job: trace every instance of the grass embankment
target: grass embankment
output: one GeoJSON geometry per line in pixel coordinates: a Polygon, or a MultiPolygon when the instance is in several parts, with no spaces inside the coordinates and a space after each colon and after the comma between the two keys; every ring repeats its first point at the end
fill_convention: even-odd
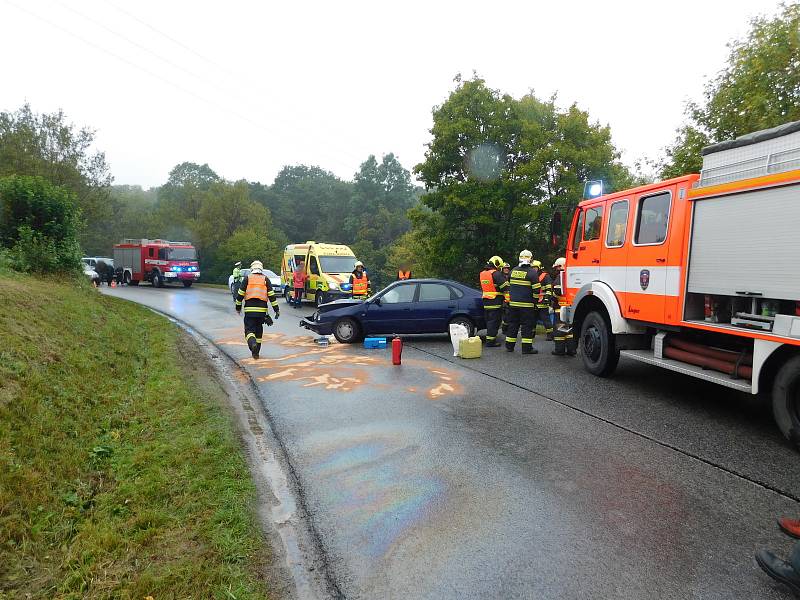
{"type": "Polygon", "coordinates": [[[108,298],[70,282],[41,281],[29,276],[0,274],[0,598],[239,598],[263,598],[267,591],[263,575],[269,556],[253,511],[255,492],[219,385],[208,374],[204,359],[185,336],[166,320],[141,307],[108,298]]]}

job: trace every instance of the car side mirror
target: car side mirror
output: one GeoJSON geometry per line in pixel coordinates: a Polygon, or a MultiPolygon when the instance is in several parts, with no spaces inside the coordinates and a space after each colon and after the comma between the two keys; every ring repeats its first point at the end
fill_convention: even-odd
{"type": "Polygon", "coordinates": [[[381,304],[381,302],[380,298],[377,298],[377,297],[373,299],[370,302],[378,306],[382,305],[381,304]]]}
{"type": "Polygon", "coordinates": [[[555,249],[559,248],[561,240],[562,228],[562,222],[561,215],[560,211],[556,211],[553,215],[550,226],[551,240],[552,247],[555,249]]]}

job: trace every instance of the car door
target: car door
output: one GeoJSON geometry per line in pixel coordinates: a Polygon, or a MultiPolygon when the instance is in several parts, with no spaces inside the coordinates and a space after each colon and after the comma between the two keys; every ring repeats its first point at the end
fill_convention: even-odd
{"type": "Polygon", "coordinates": [[[571,258],[567,275],[567,288],[579,289],[584,285],[597,279],[600,272],[600,264],[603,244],[602,239],[604,203],[603,201],[581,207],[573,235],[571,253],[571,258]]]}
{"type": "Polygon", "coordinates": [[[413,311],[415,320],[418,325],[420,333],[439,333],[447,331],[450,318],[457,306],[457,301],[453,297],[451,288],[443,283],[427,282],[419,284],[419,290],[413,311]]]}
{"type": "Polygon", "coordinates": [[[626,290],[623,313],[627,318],[658,323],[663,322],[664,316],[666,294],[677,296],[678,291],[675,279],[670,276],[667,258],[669,247],[668,231],[672,206],[673,188],[647,192],[634,198],[634,217],[632,225],[631,242],[627,255],[626,290]]]}
{"type": "Polygon", "coordinates": [[[418,287],[416,283],[401,283],[391,287],[371,301],[365,302],[361,318],[365,333],[370,334],[415,333],[414,301],[418,287]]]}
{"type": "Polygon", "coordinates": [[[316,297],[316,293],[318,289],[318,283],[320,279],[320,271],[317,256],[309,253],[306,259],[305,264],[307,278],[306,279],[306,295],[309,300],[314,301],[316,297]]]}

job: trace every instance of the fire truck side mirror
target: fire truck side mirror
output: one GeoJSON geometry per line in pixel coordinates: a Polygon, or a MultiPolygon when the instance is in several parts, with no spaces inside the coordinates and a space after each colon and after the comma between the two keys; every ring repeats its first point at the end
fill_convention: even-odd
{"type": "Polygon", "coordinates": [[[558,249],[560,245],[562,230],[562,222],[561,215],[560,211],[556,211],[553,215],[550,225],[551,242],[553,249],[558,249]]]}

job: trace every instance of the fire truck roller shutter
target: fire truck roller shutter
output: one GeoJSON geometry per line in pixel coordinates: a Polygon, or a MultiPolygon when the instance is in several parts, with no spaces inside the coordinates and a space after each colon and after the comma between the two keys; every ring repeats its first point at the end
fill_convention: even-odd
{"type": "Polygon", "coordinates": [[[742,192],[729,195],[694,200],[694,213],[688,276],[688,291],[701,294],[714,294],[734,296],[739,292],[760,293],[761,297],[771,299],[800,300],[800,272],[796,250],[798,226],[800,222],[800,184],[742,192]]]}

